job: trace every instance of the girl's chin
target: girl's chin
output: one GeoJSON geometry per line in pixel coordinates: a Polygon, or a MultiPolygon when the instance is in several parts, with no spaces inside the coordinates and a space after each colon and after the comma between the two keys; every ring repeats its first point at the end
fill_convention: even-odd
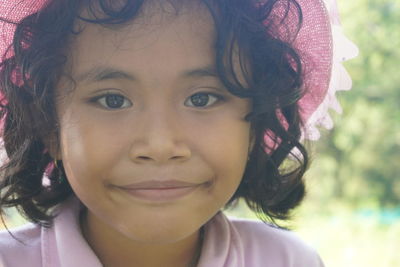
{"type": "Polygon", "coordinates": [[[168,229],[168,228],[161,230],[153,228],[149,230],[148,228],[140,230],[133,232],[131,231],[128,232],[124,231],[120,233],[125,236],[131,240],[145,245],[165,245],[182,242],[188,241],[196,238],[199,229],[194,229],[183,231],[182,226],[179,230],[175,228],[168,229]]]}
{"type": "Polygon", "coordinates": [[[202,225],[200,224],[196,227],[197,222],[191,222],[189,220],[182,218],[181,214],[175,214],[159,212],[155,218],[154,213],[141,214],[137,216],[140,220],[134,217],[128,218],[124,216],[124,218],[118,218],[117,215],[108,217],[107,221],[102,222],[90,220],[89,225],[81,226],[85,228],[96,229],[92,234],[98,234],[111,237],[128,242],[132,241],[137,244],[156,245],[162,245],[176,243],[193,238],[195,237],[202,225]]]}

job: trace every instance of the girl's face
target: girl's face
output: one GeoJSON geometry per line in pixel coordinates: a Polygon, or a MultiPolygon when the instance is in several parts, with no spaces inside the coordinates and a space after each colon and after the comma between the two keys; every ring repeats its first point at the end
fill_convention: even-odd
{"type": "Polygon", "coordinates": [[[213,70],[215,54],[213,47],[214,31],[212,18],[204,7],[182,9],[178,16],[172,11],[155,12],[155,8],[142,12],[146,16],[137,18],[131,24],[118,29],[107,29],[91,24],[83,24],[84,31],[73,40],[68,65],[77,87],[68,93],[66,80],[60,81],[57,109],[60,125],[60,155],[69,181],[75,193],[88,209],[87,218],[88,228],[97,233],[111,233],[133,241],[149,243],[172,243],[189,238],[224,206],[236,190],[242,178],[248,154],[250,134],[250,125],[243,118],[252,109],[249,100],[241,99],[232,95],[224,88],[213,70]]]}

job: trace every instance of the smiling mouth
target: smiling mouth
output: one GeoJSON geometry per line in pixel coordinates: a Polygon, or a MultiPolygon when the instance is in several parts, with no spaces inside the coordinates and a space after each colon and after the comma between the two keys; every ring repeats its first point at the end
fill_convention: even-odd
{"type": "Polygon", "coordinates": [[[192,193],[206,183],[190,183],[179,181],[169,180],[171,181],[151,181],[141,182],[129,185],[123,186],[117,186],[117,188],[134,197],[138,199],[153,202],[165,202],[177,200],[186,196],[192,193]]]}

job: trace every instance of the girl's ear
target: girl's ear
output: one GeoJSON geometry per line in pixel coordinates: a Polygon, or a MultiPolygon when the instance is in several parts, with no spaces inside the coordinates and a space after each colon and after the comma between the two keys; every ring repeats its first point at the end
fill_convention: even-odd
{"type": "Polygon", "coordinates": [[[52,119],[49,117],[43,115],[43,109],[36,102],[29,104],[30,113],[32,117],[31,119],[36,136],[43,144],[45,148],[45,150],[52,158],[57,160],[61,160],[61,152],[59,142],[59,129],[60,127],[56,117],[52,119]]]}
{"type": "Polygon", "coordinates": [[[57,160],[61,160],[61,151],[60,149],[58,136],[57,132],[52,132],[52,133],[43,138],[42,139],[43,143],[47,149],[48,151],[48,152],[52,158],[57,160]]]}
{"type": "Polygon", "coordinates": [[[251,151],[252,152],[255,145],[255,134],[253,130],[251,130],[250,135],[249,146],[248,153],[250,156],[251,151]]]}

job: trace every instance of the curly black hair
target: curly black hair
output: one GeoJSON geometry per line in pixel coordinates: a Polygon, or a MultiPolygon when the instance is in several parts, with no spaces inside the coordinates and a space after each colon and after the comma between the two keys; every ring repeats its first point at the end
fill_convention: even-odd
{"type": "MultiPolygon", "coordinates": [[[[291,210],[301,202],[305,193],[303,177],[308,165],[308,153],[300,141],[302,123],[299,112],[298,101],[304,94],[301,57],[292,44],[302,24],[302,13],[299,4],[294,0],[202,0],[209,10],[215,23],[216,33],[214,46],[216,51],[215,64],[220,80],[232,95],[252,99],[252,110],[245,118],[251,125],[253,144],[241,183],[228,204],[243,198],[251,208],[266,221],[288,218],[291,210]],[[238,47],[241,69],[247,84],[241,82],[234,70],[232,57],[238,47]],[[296,25],[288,24],[288,19],[296,19],[296,25]]],[[[0,115],[3,123],[2,136],[8,159],[0,168],[0,208],[15,206],[26,219],[44,226],[49,226],[54,215],[51,211],[73,193],[68,181],[59,181],[65,174],[60,161],[59,168],[51,168],[53,160],[44,141],[54,135],[59,136],[55,105],[55,88],[63,73],[72,36],[79,34],[73,23],[79,20],[108,27],[116,27],[128,23],[138,15],[145,0],[48,0],[43,8],[17,22],[12,22],[2,17],[3,22],[17,24],[12,43],[0,64],[0,115]],[[87,18],[80,15],[83,8],[91,15],[87,18]],[[43,184],[43,176],[48,176],[48,185],[43,184]]],[[[169,0],[179,7],[179,0],[169,0]]]]}

